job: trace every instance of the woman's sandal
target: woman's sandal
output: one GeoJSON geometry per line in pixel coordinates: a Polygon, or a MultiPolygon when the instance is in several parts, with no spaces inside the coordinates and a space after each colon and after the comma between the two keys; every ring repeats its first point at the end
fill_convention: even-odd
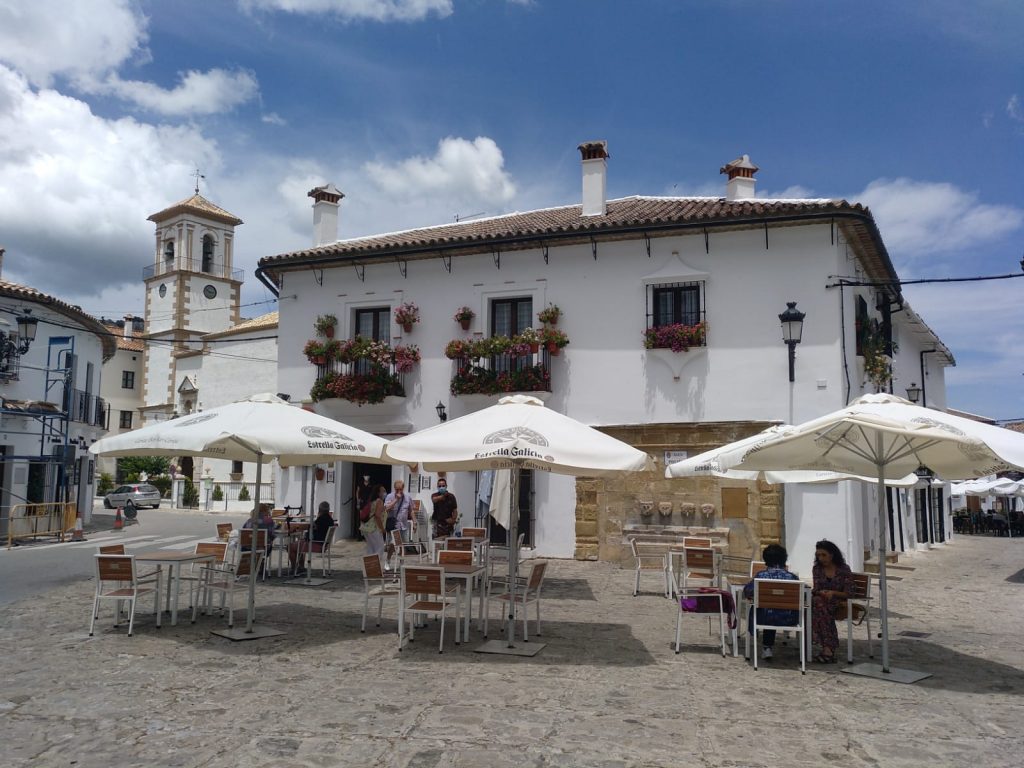
{"type": "Polygon", "coordinates": [[[813,662],[825,664],[835,663],[836,660],[834,655],[827,655],[820,653],[813,657],[813,662]]]}

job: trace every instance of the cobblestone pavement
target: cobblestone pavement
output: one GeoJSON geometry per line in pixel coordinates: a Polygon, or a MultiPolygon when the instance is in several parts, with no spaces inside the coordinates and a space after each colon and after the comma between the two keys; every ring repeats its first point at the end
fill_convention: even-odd
{"type": "MultiPolygon", "coordinates": [[[[431,623],[399,654],[392,606],[381,627],[359,633],[362,587],[355,544],[343,543],[333,582],[320,588],[294,587],[271,579],[258,587],[259,622],[287,631],[282,637],[237,644],[209,634],[225,622],[216,615],[156,630],[144,605],[133,638],[113,626],[106,606],[94,639],[87,636],[92,582],[77,583],[0,609],[0,638],[4,667],[0,691],[0,764],[13,768],[129,766],[399,766],[413,768],[536,766],[986,766],[1021,766],[1024,665],[1020,639],[1024,632],[1024,540],[961,536],[951,545],[906,559],[916,569],[899,571],[891,589],[893,665],[931,671],[934,677],[911,686],[840,674],[841,665],[813,665],[801,676],[792,642],[756,672],[741,658],[722,658],[702,616],[686,617],[683,654],[673,654],[674,605],[656,594],[657,577],[645,573],[646,594],[631,597],[632,571],[600,563],[553,561],[544,590],[543,651],[531,659],[473,653],[481,635],[437,654],[437,623],[431,623]],[[906,631],[928,633],[923,639],[900,635],[906,631]]],[[[854,649],[859,660],[866,654],[862,627],[854,649]]]]}

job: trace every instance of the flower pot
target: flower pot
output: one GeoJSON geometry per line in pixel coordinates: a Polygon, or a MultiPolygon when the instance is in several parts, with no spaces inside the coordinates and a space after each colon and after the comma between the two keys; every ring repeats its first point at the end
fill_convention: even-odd
{"type": "Polygon", "coordinates": [[[471,318],[459,319],[459,323],[462,329],[462,330],[466,331],[470,330],[471,318]]]}
{"type": "Polygon", "coordinates": [[[407,333],[411,333],[413,327],[413,323],[403,323],[402,326],[404,332],[407,333]]]}
{"type": "Polygon", "coordinates": [[[312,361],[315,365],[322,366],[326,364],[326,358],[322,356],[317,356],[313,358],[312,357],[312,361]]]}
{"type": "Polygon", "coordinates": [[[333,339],[335,334],[335,326],[327,326],[324,330],[324,336],[329,339],[333,339]]]}
{"type": "Polygon", "coordinates": [[[547,350],[551,356],[558,356],[560,353],[560,349],[557,344],[551,342],[547,344],[547,350]]]}
{"type": "Polygon", "coordinates": [[[532,342],[529,344],[530,352],[531,354],[535,354],[539,352],[539,342],[532,342]]]}

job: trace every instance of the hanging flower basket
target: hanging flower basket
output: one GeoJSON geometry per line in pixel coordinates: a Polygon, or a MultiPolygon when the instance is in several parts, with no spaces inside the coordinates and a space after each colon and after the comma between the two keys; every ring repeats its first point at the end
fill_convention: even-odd
{"type": "Polygon", "coordinates": [[[398,306],[394,311],[394,319],[397,324],[401,326],[406,333],[411,332],[413,324],[418,323],[420,319],[420,314],[418,306],[414,303],[410,302],[406,302],[398,306]]]}
{"type": "Polygon", "coordinates": [[[455,312],[453,319],[460,324],[462,330],[467,331],[470,329],[471,323],[475,316],[475,312],[467,306],[462,306],[455,312]]]}
{"type": "Polygon", "coordinates": [[[314,324],[315,329],[317,333],[329,339],[333,338],[335,334],[335,328],[337,324],[337,319],[335,315],[331,314],[324,314],[318,316],[314,324]]]}
{"type": "Polygon", "coordinates": [[[562,312],[558,306],[550,303],[546,308],[537,313],[537,318],[543,323],[547,325],[557,325],[558,320],[562,313],[562,312]]]}

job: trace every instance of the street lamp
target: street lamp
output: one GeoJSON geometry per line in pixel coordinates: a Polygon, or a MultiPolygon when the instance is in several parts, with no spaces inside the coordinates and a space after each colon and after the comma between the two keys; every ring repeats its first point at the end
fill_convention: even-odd
{"type": "Polygon", "coordinates": [[[32,343],[35,339],[38,322],[38,318],[32,317],[31,310],[25,309],[24,314],[17,316],[17,340],[13,340],[5,335],[0,336],[0,371],[7,371],[11,365],[11,358],[17,355],[23,355],[27,353],[32,343]]]}
{"type": "Polygon", "coordinates": [[[919,402],[922,390],[916,383],[912,382],[910,386],[906,388],[907,397],[910,402],[916,404],[919,402]]]}
{"type": "Polygon", "coordinates": [[[778,315],[782,328],[783,341],[788,346],[789,360],[789,382],[795,382],[795,346],[801,342],[803,325],[805,314],[796,309],[796,301],[787,303],[787,309],[778,315]]]}
{"type": "Polygon", "coordinates": [[[447,418],[446,408],[443,403],[439,401],[435,409],[439,419],[441,423],[446,422],[447,418]]]}

